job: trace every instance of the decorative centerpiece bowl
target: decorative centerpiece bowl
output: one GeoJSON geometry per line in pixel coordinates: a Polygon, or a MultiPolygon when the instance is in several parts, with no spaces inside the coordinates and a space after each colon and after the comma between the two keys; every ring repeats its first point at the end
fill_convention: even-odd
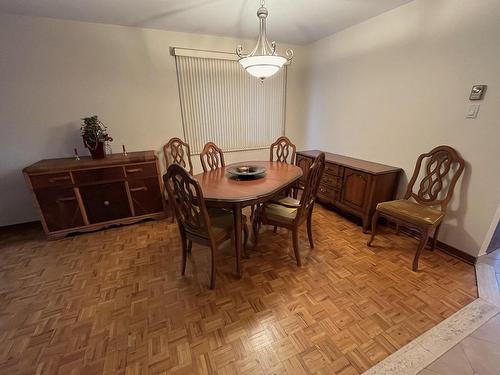
{"type": "Polygon", "coordinates": [[[227,168],[227,172],[231,175],[230,176],[236,179],[256,179],[264,177],[266,173],[266,168],[261,166],[251,165],[238,165],[236,166],[232,166],[227,168]]]}

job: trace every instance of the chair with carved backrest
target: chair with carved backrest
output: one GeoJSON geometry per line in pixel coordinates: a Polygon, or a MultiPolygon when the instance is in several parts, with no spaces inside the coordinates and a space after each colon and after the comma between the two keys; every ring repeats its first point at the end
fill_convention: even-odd
{"type": "Polygon", "coordinates": [[[434,231],[431,250],[435,249],[438,235],[456,184],[465,167],[465,163],[456,150],[448,146],[438,146],[429,152],[419,156],[412,178],[409,182],[404,199],[379,203],[372,220],[372,234],[367,246],[371,246],[376,233],[378,217],[383,217],[390,221],[395,222],[399,230],[399,225],[415,230],[422,236],[413,261],[413,270],[417,272],[419,258],[428,241],[430,234],[434,231]],[[416,193],[414,191],[415,183],[423,171],[424,173],[416,193]],[[421,169],[423,162],[425,169],[421,169]]]}
{"type": "Polygon", "coordinates": [[[320,153],[315,159],[308,172],[307,180],[304,187],[304,190],[299,200],[288,197],[284,198],[277,202],[266,203],[257,209],[253,222],[253,226],[255,243],[257,247],[259,223],[286,228],[292,231],[293,248],[298,266],[301,266],[301,261],[298,243],[298,230],[300,225],[307,220],[307,229],[310,247],[314,249],[314,244],[312,234],[312,215],[315,201],[319,187],[320,182],[325,166],[325,153],[320,153]]]}
{"type": "MultiPolygon", "coordinates": [[[[296,154],[296,147],[287,136],[280,136],[275,142],[270,145],[270,161],[273,162],[274,161],[289,164],[295,164],[296,154]]],[[[287,191],[281,193],[286,197],[289,195],[293,195],[294,198],[297,198],[298,193],[298,189],[303,189],[305,180],[300,179],[296,184],[295,188],[288,188],[287,191]]],[[[274,232],[276,233],[278,227],[274,226],[274,232]]],[[[252,214],[254,208],[252,206],[252,214]]]]}
{"type": "Polygon", "coordinates": [[[169,140],[163,147],[164,156],[167,169],[171,164],[177,164],[185,168],[192,176],[193,172],[193,166],[191,160],[190,146],[179,138],[175,137],[169,140]]]}
{"type": "MultiPolygon", "coordinates": [[[[191,249],[191,243],[193,242],[210,247],[211,253],[211,266],[210,289],[215,288],[215,254],[219,244],[231,238],[231,234],[233,229],[233,216],[231,212],[207,209],[201,188],[197,180],[192,177],[184,168],[176,164],[171,164],[163,178],[170,201],[173,203],[175,215],[180,233],[182,250],[182,255],[181,274],[185,275],[187,256],[191,249]]],[[[243,216],[244,246],[246,252],[246,244],[248,237],[248,233],[246,229],[246,218],[243,216]]]]}
{"type": "Polygon", "coordinates": [[[208,142],[204,147],[200,154],[200,158],[203,170],[206,172],[210,170],[214,170],[225,166],[224,157],[223,151],[216,144],[212,142],[208,142]]]}
{"type": "MultiPolygon", "coordinates": [[[[163,151],[165,160],[165,165],[167,169],[171,164],[176,164],[181,166],[187,170],[193,176],[193,167],[191,159],[190,147],[189,144],[181,140],[180,138],[174,137],[169,140],[163,147],[163,151]]],[[[173,208],[169,201],[168,196],[167,197],[167,207],[172,214],[172,222],[174,219],[173,208]]]]}
{"type": "Polygon", "coordinates": [[[289,164],[294,164],[296,155],[296,147],[290,140],[290,139],[285,136],[280,136],[275,142],[271,144],[270,149],[270,161],[273,162],[276,157],[276,162],[283,162],[289,164]]]}

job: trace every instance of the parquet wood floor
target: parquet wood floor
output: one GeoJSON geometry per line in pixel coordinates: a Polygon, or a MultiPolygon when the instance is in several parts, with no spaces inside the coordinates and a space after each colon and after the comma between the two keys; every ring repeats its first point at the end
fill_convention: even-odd
{"type": "Polygon", "coordinates": [[[259,250],[251,250],[251,258],[243,261],[244,276],[239,281],[233,277],[234,258],[229,244],[221,250],[217,260],[218,271],[216,291],[208,290],[208,249],[195,246],[184,279],[179,273],[180,253],[177,227],[168,220],[145,223],[77,236],[54,242],[46,242],[38,229],[0,235],[0,374],[303,374],[359,374],[475,299],[477,294],[473,267],[440,252],[424,251],[419,273],[410,271],[416,241],[382,228],[373,249],[366,246],[367,237],[357,225],[321,207],[317,207],[314,216],[315,250],[309,250],[305,227],[300,236],[304,265],[300,270],[296,267],[289,234],[283,230],[274,235],[271,228],[263,228],[259,250]]]}

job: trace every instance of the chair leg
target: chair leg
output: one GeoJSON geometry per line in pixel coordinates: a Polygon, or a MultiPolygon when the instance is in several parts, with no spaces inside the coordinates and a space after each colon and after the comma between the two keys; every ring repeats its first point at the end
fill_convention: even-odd
{"type": "Polygon", "coordinates": [[[258,219],[258,218],[254,218],[254,219],[252,222],[253,231],[254,239],[254,248],[256,248],[258,243],[259,222],[258,219]]]}
{"type": "Polygon", "coordinates": [[[376,211],[373,216],[372,219],[372,224],[371,235],[370,239],[367,244],[369,246],[371,246],[373,241],[376,234],[377,228],[377,224],[379,215],[378,211],[376,211]]]}
{"type": "Polygon", "coordinates": [[[435,249],[438,238],[439,233],[441,226],[442,223],[440,223],[436,228],[434,232],[433,238],[431,251],[434,251],[435,249]]]}
{"type": "Polygon", "coordinates": [[[211,269],[210,284],[209,288],[212,289],[216,288],[215,287],[215,280],[216,276],[215,269],[215,259],[216,245],[214,244],[213,243],[210,247],[211,255],[211,269]]]}
{"type": "Polygon", "coordinates": [[[189,240],[187,242],[187,253],[190,254],[191,254],[192,248],[192,242],[193,241],[189,240]]]}
{"type": "Polygon", "coordinates": [[[244,224],[243,227],[243,232],[244,238],[243,247],[245,258],[249,258],[249,256],[247,246],[249,234],[248,228],[247,224],[244,224]]]}
{"type": "Polygon", "coordinates": [[[182,231],[181,232],[181,240],[182,252],[181,257],[182,255],[181,266],[181,275],[184,276],[185,274],[187,260],[187,256],[189,245],[187,244],[192,242],[186,238],[186,234],[182,231]]]}
{"type": "Polygon", "coordinates": [[[313,237],[312,230],[312,209],[311,209],[307,218],[307,229],[308,237],[311,249],[315,248],[314,247],[313,237]]]}
{"type": "Polygon", "coordinates": [[[413,263],[413,267],[412,268],[414,272],[418,271],[418,264],[420,255],[422,251],[425,247],[427,243],[429,236],[429,231],[424,232],[426,233],[422,233],[422,236],[419,245],[417,249],[413,263]]]}
{"type": "Polygon", "coordinates": [[[301,259],[299,250],[298,233],[298,229],[296,226],[292,231],[292,236],[293,248],[295,255],[298,268],[299,267],[301,267],[301,259]]]}

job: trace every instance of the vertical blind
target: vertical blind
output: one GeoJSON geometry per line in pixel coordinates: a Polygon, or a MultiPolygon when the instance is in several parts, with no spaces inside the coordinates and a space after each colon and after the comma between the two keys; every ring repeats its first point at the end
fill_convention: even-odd
{"type": "Polygon", "coordinates": [[[210,141],[214,142],[225,151],[231,151],[266,148],[277,138],[284,134],[286,95],[286,66],[278,73],[262,82],[246,73],[237,61],[231,60],[182,56],[175,56],[176,61],[184,134],[186,141],[190,144],[192,153],[197,154],[201,152],[205,143],[210,141]]]}

